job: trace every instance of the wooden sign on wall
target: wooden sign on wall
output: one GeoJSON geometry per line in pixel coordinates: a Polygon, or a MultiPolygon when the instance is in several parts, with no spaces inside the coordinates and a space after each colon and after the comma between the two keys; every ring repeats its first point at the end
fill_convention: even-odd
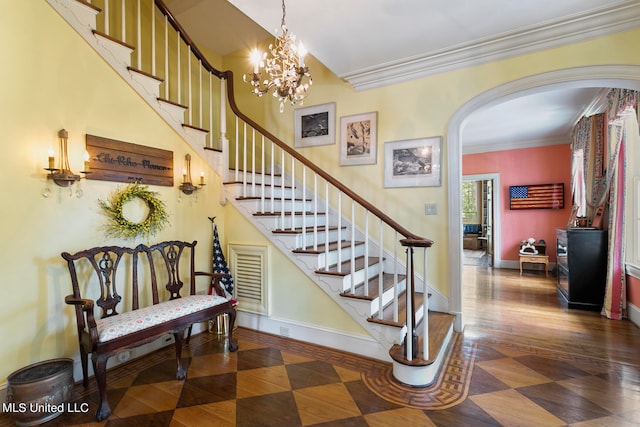
{"type": "Polygon", "coordinates": [[[86,149],[89,154],[90,161],[89,165],[91,173],[87,174],[87,179],[122,182],[138,182],[143,184],[167,186],[173,186],[174,181],[173,158],[173,152],[169,151],[110,139],[86,134],[86,149]]]}

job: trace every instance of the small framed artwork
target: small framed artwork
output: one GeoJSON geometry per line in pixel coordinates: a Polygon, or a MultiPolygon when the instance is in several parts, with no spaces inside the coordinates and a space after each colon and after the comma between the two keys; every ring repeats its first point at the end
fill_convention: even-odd
{"type": "Polygon", "coordinates": [[[335,103],[329,103],[309,107],[294,109],[294,121],[295,148],[299,148],[312,146],[329,145],[335,143],[335,103]]]}
{"type": "Polygon", "coordinates": [[[384,187],[441,186],[441,136],[436,137],[422,138],[389,142],[384,144],[384,187]]]}
{"type": "Polygon", "coordinates": [[[356,165],[375,164],[377,161],[377,112],[366,113],[340,117],[340,165],[344,166],[351,165],[356,165]]]}

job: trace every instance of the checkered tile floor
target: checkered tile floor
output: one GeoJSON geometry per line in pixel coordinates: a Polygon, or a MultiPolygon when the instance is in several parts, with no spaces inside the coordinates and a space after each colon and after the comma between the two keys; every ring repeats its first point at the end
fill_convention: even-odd
{"type": "MultiPolygon", "coordinates": [[[[627,426],[640,425],[640,365],[618,364],[607,361],[485,339],[457,336],[449,352],[447,366],[433,385],[422,390],[401,385],[392,378],[389,364],[240,328],[236,333],[240,349],[237,353],[226,353],[223,339],[208,333],[195,336],[183,356],[189,374],[185,381],[175,381],[174,351],[171,347],[114,369],[108,373],[110,403],[113,413],[108,420],[96,424],[93,415],[98,401],[94,380],[88,390],[76,385],[74,403],[89,403],[90,413],[65,413],[44,425],[171,426],[421,426],[627,426]]],[[[4,413],[0,418],[0,425],[12,425],[11,419],[4,413]]]]}

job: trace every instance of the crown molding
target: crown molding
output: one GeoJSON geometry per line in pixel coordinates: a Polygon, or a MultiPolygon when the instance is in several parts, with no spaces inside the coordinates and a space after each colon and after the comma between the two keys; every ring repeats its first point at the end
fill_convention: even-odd
{"type": "Polygon", "coordinates": [[[469,67],[538,51],[557,47],[629,30],[640,27],[640,2],[632,1],[612,7],[600,9],[559,21],[553,21],[541,26],[524,28],[520,31],[489,39],[480,39],[445,50],[434,52],[397,61],[339,76],[359,91],[400,83],[422,77],[469,67]]]}
{"type": "Polygon", "coordinates": [[[498,144],[494,143],[484,143],[469,145],[462,145],[462,155],[499,151],[502,151],[536,147],[556,145],[567,144],[571,142],[570,136],[558,136],[556,137],[549,138],[542,140],[538,139],[534,140],[516,141],[508,143],[502,143],[498,144]]]}

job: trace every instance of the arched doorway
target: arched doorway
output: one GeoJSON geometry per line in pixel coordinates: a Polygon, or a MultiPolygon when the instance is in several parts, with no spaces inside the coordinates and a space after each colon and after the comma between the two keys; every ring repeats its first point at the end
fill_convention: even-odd
{"type": "Polygon", "coordinates": [[[481,107],[536,93],[543,90],[586,87],[616,87],[640,90],[640,66],[628,65],[603,65],[572,68],[552,71],[527,77],[503,84],[478,95],[459,108],[450,119],[447,129],[448,182],[449,242],[449,312],[456,315],[455,329],[460,332],[464,326],[462,306],[462,232],[460,195],[462,186],[462,130],[467,117],[481,107]]]}

